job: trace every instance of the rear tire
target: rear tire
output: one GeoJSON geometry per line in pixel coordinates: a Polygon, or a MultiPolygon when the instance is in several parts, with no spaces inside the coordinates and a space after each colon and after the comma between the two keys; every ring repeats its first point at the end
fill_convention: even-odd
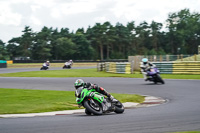
{"type": "Polygon", "coordinates": [[[94,104],[90,101],[89,100],[85,100],[84,102],[84,106],[88,112],[93,113],[95,115],[102,115],[103,111],[102,107],[99,102],[95,101],[97,100],[92,100],[96,103],[94,104]]]}

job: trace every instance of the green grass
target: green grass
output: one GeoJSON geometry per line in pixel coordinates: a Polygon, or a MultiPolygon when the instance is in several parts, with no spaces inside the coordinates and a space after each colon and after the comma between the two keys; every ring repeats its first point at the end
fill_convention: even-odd
{"type": "MultiPolygon", "coordinates": [[[[0,77],[128,77],[133,76],[135,75],[123,74],[108,73],[104,72],[97,72],[97,69],[93,68],[95,69],[72,69],[56,70],[39,71],[29,72],[22,72],[12,73],[8,73],[0,74],[0,77]]],[[[134,76],[138,75],[138,76],[141,74],[137,74],[134,76]]]]}
{"type": "MultiPolygon", "coordinates": [[[[42,90],[37,90],[17,89],[10,89],[0,88],[0,106],[1,104],[0,110],[0,114],[12,114],[29,113],[46,112],[53,111],[70,110],[75,109],[79,109],[76,103],[76,99],[74,95],[75,91],[62,91],[42,90]]],[[[112,93],[112,95],[123,103],[124,102],[134,102],[141,103],[144,101],[144,97],[139,95],[131,94],[120,94],[112,93]]]]}
{"type": "MultiPolygon", "coordinates": [[[[40,68],[41,67],[43,63],[14,63],[12,64],[7,64],[7,67],[10,68],[40,68]]],[[[87,63],[73,63],[73,67],[75,67],[80,66],[78,67],[83,66],[97,66],[97,63],[89,63],[85,62],[87,63]]],[[[64,64],[64,62],[62,63],[50,63],[50,67],[58,67],[62,68],[64,64]]]]}
{"type": "MultiPolygon", "coordinates": [[[[116,77],[133,78],[143,78],[143,75],[138,72],[137,72],[134,74],[120,74],[112,73],[102,72],[98,72],[97,69],[93,68],[95,69],[72,69],[56,70],[38,71],[30,72],[26,72],[8,73],[0,74],[0,77],[116,77]]],[[[192,75],[174,74],[161,74],[161,78],[162,77],[165,79],[200,79],[200,75],[192,75]]]]}

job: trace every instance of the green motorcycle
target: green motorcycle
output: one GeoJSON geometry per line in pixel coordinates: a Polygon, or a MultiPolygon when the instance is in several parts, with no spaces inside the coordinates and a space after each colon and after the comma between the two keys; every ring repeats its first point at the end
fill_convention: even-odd
{"type": "Polygon", "coordinates": [[[122,103],[116,99],[110,100],[105,96],[95,91],[97,90],[93,89],[88,90],[88,89],[83,87],[79,87],[76,91],[75,94],[76,98],[76,102],[77,102],[79,106],[83,106],[85,109],[85,113],[88,115],[92,115],[90,114],[97,115],[102,115],[103,113],[107,113],[114,112],[118,114],[119,114],[124,112],[124,107],[122,103]]]}

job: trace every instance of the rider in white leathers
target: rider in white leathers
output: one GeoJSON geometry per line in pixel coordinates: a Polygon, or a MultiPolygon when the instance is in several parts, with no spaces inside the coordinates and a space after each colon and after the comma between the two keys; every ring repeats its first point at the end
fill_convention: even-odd
{"type": "Polygon", "coordinates": [[[156,65],[154,65],[154,64],[149,62],[147,58],[143,58],[141,64],[140,63],[141,73],[142,73],[145,80],[146,82],[148,80],[147,75],[147,71],[149,71],[151,67],[152,68],[156,67],[156,65]]]}

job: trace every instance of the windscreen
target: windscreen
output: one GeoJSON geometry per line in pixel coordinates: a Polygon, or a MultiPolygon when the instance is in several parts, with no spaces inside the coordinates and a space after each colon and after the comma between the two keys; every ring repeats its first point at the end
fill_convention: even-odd
{"type": "Polygon", "coordinates": [[[75,96],[79,98],[80,98],[80,95],[83,89],[83,87],[78,87],[80,88],[76,89],[75,96]]]}

